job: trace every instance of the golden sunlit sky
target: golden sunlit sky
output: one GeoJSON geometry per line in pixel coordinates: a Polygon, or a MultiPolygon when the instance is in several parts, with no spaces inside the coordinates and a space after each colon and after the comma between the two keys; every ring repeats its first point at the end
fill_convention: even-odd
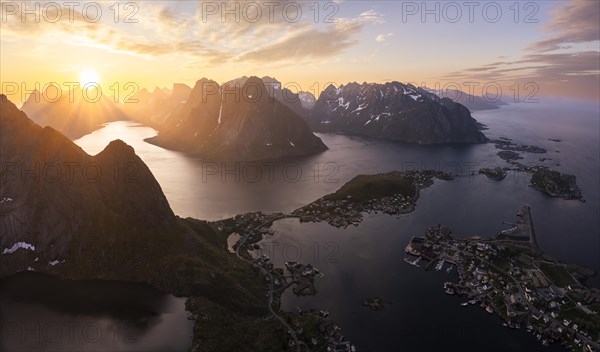
{"type": "MultiPolygon", "coordinates": [[[[52,82],[99,82],[104,92],[113,92],[116,84],[122,89],[126,82],[135,82],[139,88],[170,87],[174,82],[192,85],[203,76],[222,82],[244,75],[271,76],[306,91],[319,92],[329,83],[401,81],[436,88],[452,82],[465,90],[470,86],[501,85],[504,95],[514,94],[508,87],[524,88],[529,81],[539,88],[538,96],[563,96],[598,100],[600,64],[599,1],[587,1],[487,2],[456,2],[354,1],[329,2],[255,1],[200,1],[90,2],[22,2],[2,1],[0,43],[2,92],[14,101],[24,101],[25,92],[52,82]]],[[[480,96],[483,89],[477,88],[472,92],[480,96]]]]}

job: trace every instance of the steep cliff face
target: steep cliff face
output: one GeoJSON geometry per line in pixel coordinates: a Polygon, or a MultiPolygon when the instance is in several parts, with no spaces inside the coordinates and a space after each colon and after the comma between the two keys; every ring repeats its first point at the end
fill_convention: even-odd
{"type": "Polygon", "coordinates": [[[261,289],[251,281],[257,276],[253,270],[234,256],[228,255],[224,247],[215,245],[222,234],[208,224],[199,221],[183,220],[174,215],[159,185],[148,168],[130,146],[119,140],[113,141],[99,154],[91,156],[51,127],[41,128],[2,95],[0,101],[0,277],[24,270],[40,271],[77,279],[110,279],[146,282],[162,290],[182,295],[200,295],[242,311],[259,311],[264,309],[261,289]],[[247,291],[236,288],[241,280],[247,283],[247,291]]]}
{"type": "Polygon", "coordinates": [[[208,134],[216,128],[218,124],[221,105],[221,99],[220,86],[214,81],[204,78],[196,82],[188,97],[179,109],[173,110],[159,127],[159,135],[149,139],[147,141],[165,148],[189,152],[196,146],[203,142],[208,134]]]}
{"type": "Polygon", "coordinates": [[[90,156],[64,136],[51,127],[42,128],[31,121],[8,100],[2,102],[0,154],[3,164],[2,193],[14,200],[3,206],[3,210],[10,209],[10,217],[18,220],[20,231],[9,232],[2,238],[10,242],[18,239],[9,236],[18,236],[22,233],[30,233],[40,246],[54,245],[60,247],[66,242],[75,239],[78,233],[111,232],[121,225],[134,228],[141,232],[174,224],[175,218],[158,184],[147,167],[135,154],[132,148],[120,141],[114,141],[96,156],[90,156]]]}
{"type": "Polygon", "coordinates": [[[352,83],[336,88],[330,85],[322,92],[314,107],[308,120],[313,129],[319,131],[341,132],[391,140],[423,144],[461,142],[478,143],[488,140],[479,130],[479,126],[466,107],[446,98],[441,98],[424,90],[397,82],[383,84],[352,83]]]}
{"type": "Polygon", "coordinates": [[[198,81],[185,105],[177,114],[173,114],[162,128],[158,136],[148,139],[152,143],[171,149],[181,150],[209,160],[228,160],[244,161],[270,159],[311,154],[327,150],[322,141],[312,133],[305,121],[287,106],[276,99],[262,80],[256,77],[245,78],[219,86],[216,82],[205,79],[198,81]]]}

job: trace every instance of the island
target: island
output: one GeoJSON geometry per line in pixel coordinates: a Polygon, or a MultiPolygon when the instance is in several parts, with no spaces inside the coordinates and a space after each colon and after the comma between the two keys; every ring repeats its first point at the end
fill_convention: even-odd
{"type": "Polygon", "coordinates": [[[325,196],[312,203],[294,211],[293,214],[301,218],[302,222],[315,222],[326,221],[331,225],[337,227],[357,226],[362,220],[362,213],[383,213],[391,215],[397,215],[412,212],[415,208],[421,189],[429,187],[434,183],[434,178],[447,181],[453,180],[453,176],[445,172],[430,170],[414,170],[405,172],[395,171],[383,174],[357,176],[347,183],[334,193],[325,196]]]}
{"type": "Polygon", "coordinates": [[[506,161],[509,161],[523,159],[523,158],[520,154],[513,151],[508,150],[504,150],[497,153],[497,155],[502,159],[506,161]]]}
{"type": "Polygon", "coordinates": [[[369,308],[374,311],[380,311],[385,309],[385,306],[382,299],[378,297],[373,297],[371,298],[367,298],[363,300],[362,305],[369,308]]]}
{"type": "Polygon", "coordinates": [[[490,141],[492,143],[494,143],[496,148],[508,151],[530,152],[531,153],[541,153],[539,154],[547,153],[547,150],[541,147],[533,145],[529,145],[521,144],[521,145],[513,143],[511,139],[503,137],[499,139],[490,141]]]}
{"type": "MultiPolygon", "coordinates": [[[[480,169],[479,173],[484,175],[493,180],[500,181],[506,176],[505,171],[510,170],[531,173],[532,177],[530,182],[530,186],[545,193],[550,196],[562,198],[568,200],[578,200],[585,202],[582,196],[582,193],[576,182],[576,176],[562,173],[552,170],[545,166],[537,165],[525,165],[517,161],[523,159],[523,156],[517,152],[525,153],[525,152],[542,154],[547,153],[547,149],[532,145],[518,145],[513,143],[511,139],[504,137],[492,141],[497,149],[502,149],[496,154],[514,168],[488,168],[480,169]]],[[[538,160],[542,162],[553,159],[547,158],[539,158],[538,160]]],[[[560,141],[558,140],[549,139],[553,141],[560,141]]],[[[561,166],[557,162],[556,166],[561,166]]]]}
{"type": "Polygon", "coordinates": [[[484,175],[490,179],[495,181],[499,181],[503,180],[506,176],[507,174],[505,169],[498,167],[494,167],[496,168],[483,168],[479,170],[479,173],[484,175]]]}
{"type": "Polygon", "coordinates": [[[577,185],[575,176],[573,175],[563,174],[557,171],[541,168],[533,173],[530,186],[554,197],[558,197],[569,200],[570,199],[581,199],[582,197],[581,191],[577,185]]]}

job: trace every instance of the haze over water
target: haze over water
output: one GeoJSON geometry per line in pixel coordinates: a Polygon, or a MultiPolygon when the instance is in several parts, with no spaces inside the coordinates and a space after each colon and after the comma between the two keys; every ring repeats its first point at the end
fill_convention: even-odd
{"type": "Polygon", "coordinates": [[[598,251],[600,247],[598,159],[600,154],[598,106],[593,104],[548,102],[535,104],[514,104],[500,109],[473,113],[474,117],[489,127],[485,132],[489,138],[508,137],[517,143],[538,145],[547,149],[547,154],[525,154],[524,164],[542,164],[559,171],[575,175],[586,202],[552,198],[528,186],[530,174],[511,172],[502,182],[494,182],[481,175],[471,175],[472,171],[484,167],[508,165],[496,155],[497,151],[493,144],[467,145],[421,146],[333,134],[319,134],[330,150],[321,154],[293,160],[245,164],[231,163],[206,163],[177,152],[166,150],[142,141],[156,134],[153,129],[124,121],[112,123],[74,142],[91,154],[99,153],[112,139],[120,138],[131,145],[155,175],[175,213],[180,216],[216,220],[251,211],[276,212],[289,212],[334,191],[358,174],[370,174],[394,170],[437,169],[464,175],[451,182],[441,182],[423,191],[415,212],[408,216],[417,234],[429,226],[441,223],[450,226],[456,234],[489,236],[506,227],[502,222],[514,220],[514,212],[526,203],[531,205],[539,244],[543,250],[560,259],[600,270],[598,251]],[[552,158],[543,163],[538,158],[552,158]],[[558,143],[547,139],[562,139],[558,143]]]}

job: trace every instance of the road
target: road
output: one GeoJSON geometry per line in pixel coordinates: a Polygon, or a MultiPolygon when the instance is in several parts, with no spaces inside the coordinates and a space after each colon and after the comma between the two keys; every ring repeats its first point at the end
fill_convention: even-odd
{"type": "MultiPolygon", "coordinates": [[[[272,308],[274,286],[272,274],[267,270],[259,266],[260,271],[269,278],[270,286],[268,297],[268,308],[271,313],[290,333],[295,343],[297,352],[301,352],[301,347],[304,347],[307,352],[310,352],[309,347],[302,341],[298,339],[294,329],[287,323],[285,319],[278,315],[272,308]]],[[[297,216],[286,214],[282,214],[269,219],[261,224],[248,231],[240,241],[236,249],[236,256],[247,263],[252,264],[251,261],[241,256],[239,252],[250,235],[254,233],[256,230],[261,228],[274,221],[286,218],[297,217],[297,216]]]]}

